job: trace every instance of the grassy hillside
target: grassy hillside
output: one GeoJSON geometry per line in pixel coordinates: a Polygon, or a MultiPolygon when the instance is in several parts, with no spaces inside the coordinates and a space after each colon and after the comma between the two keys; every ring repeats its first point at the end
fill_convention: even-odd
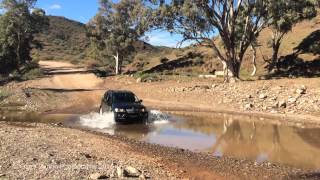
{"type": "MultiPolygon", "coordinates": [[[[143,58],[135,58],[141,61],[139,64],[144,64],[144,66],[139,69],[147,71],[154,66],[162,67],[164,66],[160,59],[168,58],[167,64],[172,66],[171,61],[177,64],[185,64],[182,66],[176,65],[175,69],[169,67],[171,74],[198,74],[202,73],[203,74],[213,72],[216,70],[222,70],[222,66],[211,49],[204,47],[190,47],[182,49],[165,49],[164,51],[150,52],[143,52],[136,55],[143,58]],[[189,56],[190,53],[197,54],[197,57],[189,56]],[[187,58],[191,63],[185,63],[187,58]],[[147,59],[144,61],[140,60],[142,59],[147,59]],[[176,62],[180,60],[181,63],[176,62]]],[[[280,49],[279,56],[286,56],[291,54],[294,52],[294,48],[298,46],[302,41],[312,33],[320,29],[320,14],[319,16],[309,21],[305,21],[296,25],[291,32],[286,35],[280,49]]],[[[271,58],[272,50],[268,45],[271,37],[271,29],[265,29],[260,35],[258,39],[260,45],[257,50],[257,65],[258,67],[257,76],[265,75],[267,72],[265,68],[266,62],[263,60],[271,58]]],[[[253,79],[250,76],[253,68],[251,63],[252,59],[252,54],[250,50],[248,50],[241,70],[241,77],[245,79],[253,79]]],[[[306,61],[311,61],[316,60],[320,57],[310,54],[300,54],[299,57],[306,61]]],[[[167,74],[163,68],[158,68],[157,72],[167,74]]]]}
{"type": "Polygon", "coordinates": [[[71,20],[61,17],[53,16],[49,16],[49,22],[50,24],[48,29],[43,33],[38,35],[36,38],[38,40],[43,44],[43,48],[40,52],[39,50],[33,52],[33,57],[40,60],[59,60],[63,61],[80,62],[88,59],[86,57],[85,51],[89,44],[89,40],[86,36],[86,28],[84,24],[71,20]]]}

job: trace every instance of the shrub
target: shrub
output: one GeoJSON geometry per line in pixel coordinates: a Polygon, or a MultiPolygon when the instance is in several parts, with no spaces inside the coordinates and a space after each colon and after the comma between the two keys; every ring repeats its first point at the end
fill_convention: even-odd
{"type": "Polygon", "coordinates": [[[137,54],[134,59],[138,61],[143,61],[147,60],[147,55],[143,54],[137,54]]]}
{"type": "Polygon", "coordinates": [[[54,60],[55,57],[51,55],[46,55],[48,56],[43,56],[43,59],[46,60],[54,60]]]}
{"type": "Polygon", "coordinates": [[[182,57],[184,55],[182,51],[180,50],[175,50],[174,53],[175,56],[178,57],[182,57]]]}
{"type": "Polygon", "coordinates": [[[44,74],[43,73],[40,68],[34,68],[27,71],[27,72],[22,75],[20,79],[24,81],[29,80],[35,79],[40,77],[44,74]]]}
{"type": "Polygon", "coordinates": [[[8,90],[2,89],[0,89],[0,101],[4,100],[5,99],[11,95],[11,94],[8,90]]]}
{"type": "Polygon", "coordinates": [[[170,60],[166,57],[161,57],[160,60],[161,63],[166,63],[170,60]]]}
{"type": "Polygon", "coordinates": [[[152,73],[151,74],[142,72],[138,72],[134,75],[136,76],[134,77],[141,78],[141,82],[146,82],[151,81],[149,82],[160,81],[161,79],[161,78],[158,74],[152,73]]]}

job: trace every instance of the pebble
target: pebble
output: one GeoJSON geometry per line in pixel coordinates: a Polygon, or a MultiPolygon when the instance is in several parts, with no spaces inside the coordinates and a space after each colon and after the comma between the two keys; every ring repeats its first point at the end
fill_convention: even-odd
{"type": "Polygon", "coordinates": [[[291,97],[293,98],[289,98],[288,101],[288,103],[291,104],[295,103],[297,100],[298,99],[291,97]]]}
{"type": "Polygon", "coordinates": [[[254,105],[250,103],[245,105],[245,109],[248,110],[254,107],[254,105]]]}
{"type": "Polygon", "coordinates": [[[127,166],[124,170],[124,174],[128,177],[139,177],[141,175],[141,171],[131,166],[127,166]]]}
{"type": "Polygon", "coordinates": [[[119,178],[123,178],[124,176],[124,171],[122,167],[117,167],[117,172],[116,170],[117,174],[118,179],[119,178]]]}
{"type": "Polygon", "coordinates": [[[264,94],[260,94],[259,97],[261,99],[266,99],[267,97],[268,96],[264,94]]]}
{"type": "Polygon", "coordinates": [[[101,173],[95,173],[90,175],[90,179],[94,180],[101,179],[108,179],[108,176],[100,174],[101,173]]]}
{"type": "Polygon", "coordinates": [[[143,174],[142,173],[139,177],[140,180],[144,180],[147,179],[145,175],[143,174]]]}
{"type": "Polygon", "coordinates": [[[303,84],[301,87],[296,90],[296,93],[300,95],[305,94],[306,94],[306,88],[303,84]]]}
{"type": "Polygon", "coordinates": [[[286,102],[285,101],[282,101],[278,102],[278,107],[282,108],[286,108],[287,106],[286,102]]]}

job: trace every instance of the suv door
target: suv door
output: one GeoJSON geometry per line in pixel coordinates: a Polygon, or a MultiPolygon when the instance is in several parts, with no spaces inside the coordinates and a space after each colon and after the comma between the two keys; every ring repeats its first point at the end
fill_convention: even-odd
{"type": "Polygon", "coordinates": [[[109,112],[113,111],[112,110],[112,93],[108,93],[107,96],[105,105],[106,103],[107,107],[106,105],[106,111],[109,112]]]}
{"type": "Polygon", "coordinates": [[[100,110],[100,114],[107,112],[110,112],[112,110],[111,105],[112,107],[111,98],[111,92],[107,92],[104,96],[101,102],[100,110]]]}

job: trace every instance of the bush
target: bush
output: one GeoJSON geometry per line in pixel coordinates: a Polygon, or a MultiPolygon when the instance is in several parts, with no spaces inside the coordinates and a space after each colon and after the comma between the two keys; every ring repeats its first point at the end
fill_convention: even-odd
{"type": "Polygon", "coordinates": [[[1,89],[0,92],[0,101],[4,100],[5,99],[11,95],[12,94],[8,91],[4,89],[1,89]]]}
{"type": "Polygon", "coordinates": [[[204,64],[204,62],[202,58],[200,57],[196,57],[194,60],[194,64],[196,65],[200,65],[204,64]]]}
{"type": "Polygon", "coordinates": [[[151,74],[142,72],[137,72],[134,76],[138,78],[141,78],[141,82],[147,82],[151,81],[149,82],[160,81],[161,79],[161,78],[158,74],[152,73],[151,74]]]}
{"type": "Polygon", "coordinates": [[[161,64],[162,62],[163,64],[168,62],[170,60],[166,57],[161,57],[160,60],[161,64]]]}
{"type": "Polygon", "coordinates": [[[143,54],[137,54],[134,59],[138,61],[143,61],[147,60],[147,55],[143,54]]]}
{"type": "Polygon", "coordinates": [[[43,76],[43,73],[40,68],[34,68],[27,71],[27,72],[22,75],[20,79],[24,81],[29,80],[35,79],[40,77],[43,76]]]}
{"type": "Polygon", "coordinates": [[[46,55],[48,56],[43,56],[43,60],[54,60],[55,57],[51,55],[46,55]]]}
{"type": "Polygon", "coordinates": [[[174,53],[175,56],[178,57],[182,57],[184,55],[182,51],[180,50],[175,50],[174,53]]]}

